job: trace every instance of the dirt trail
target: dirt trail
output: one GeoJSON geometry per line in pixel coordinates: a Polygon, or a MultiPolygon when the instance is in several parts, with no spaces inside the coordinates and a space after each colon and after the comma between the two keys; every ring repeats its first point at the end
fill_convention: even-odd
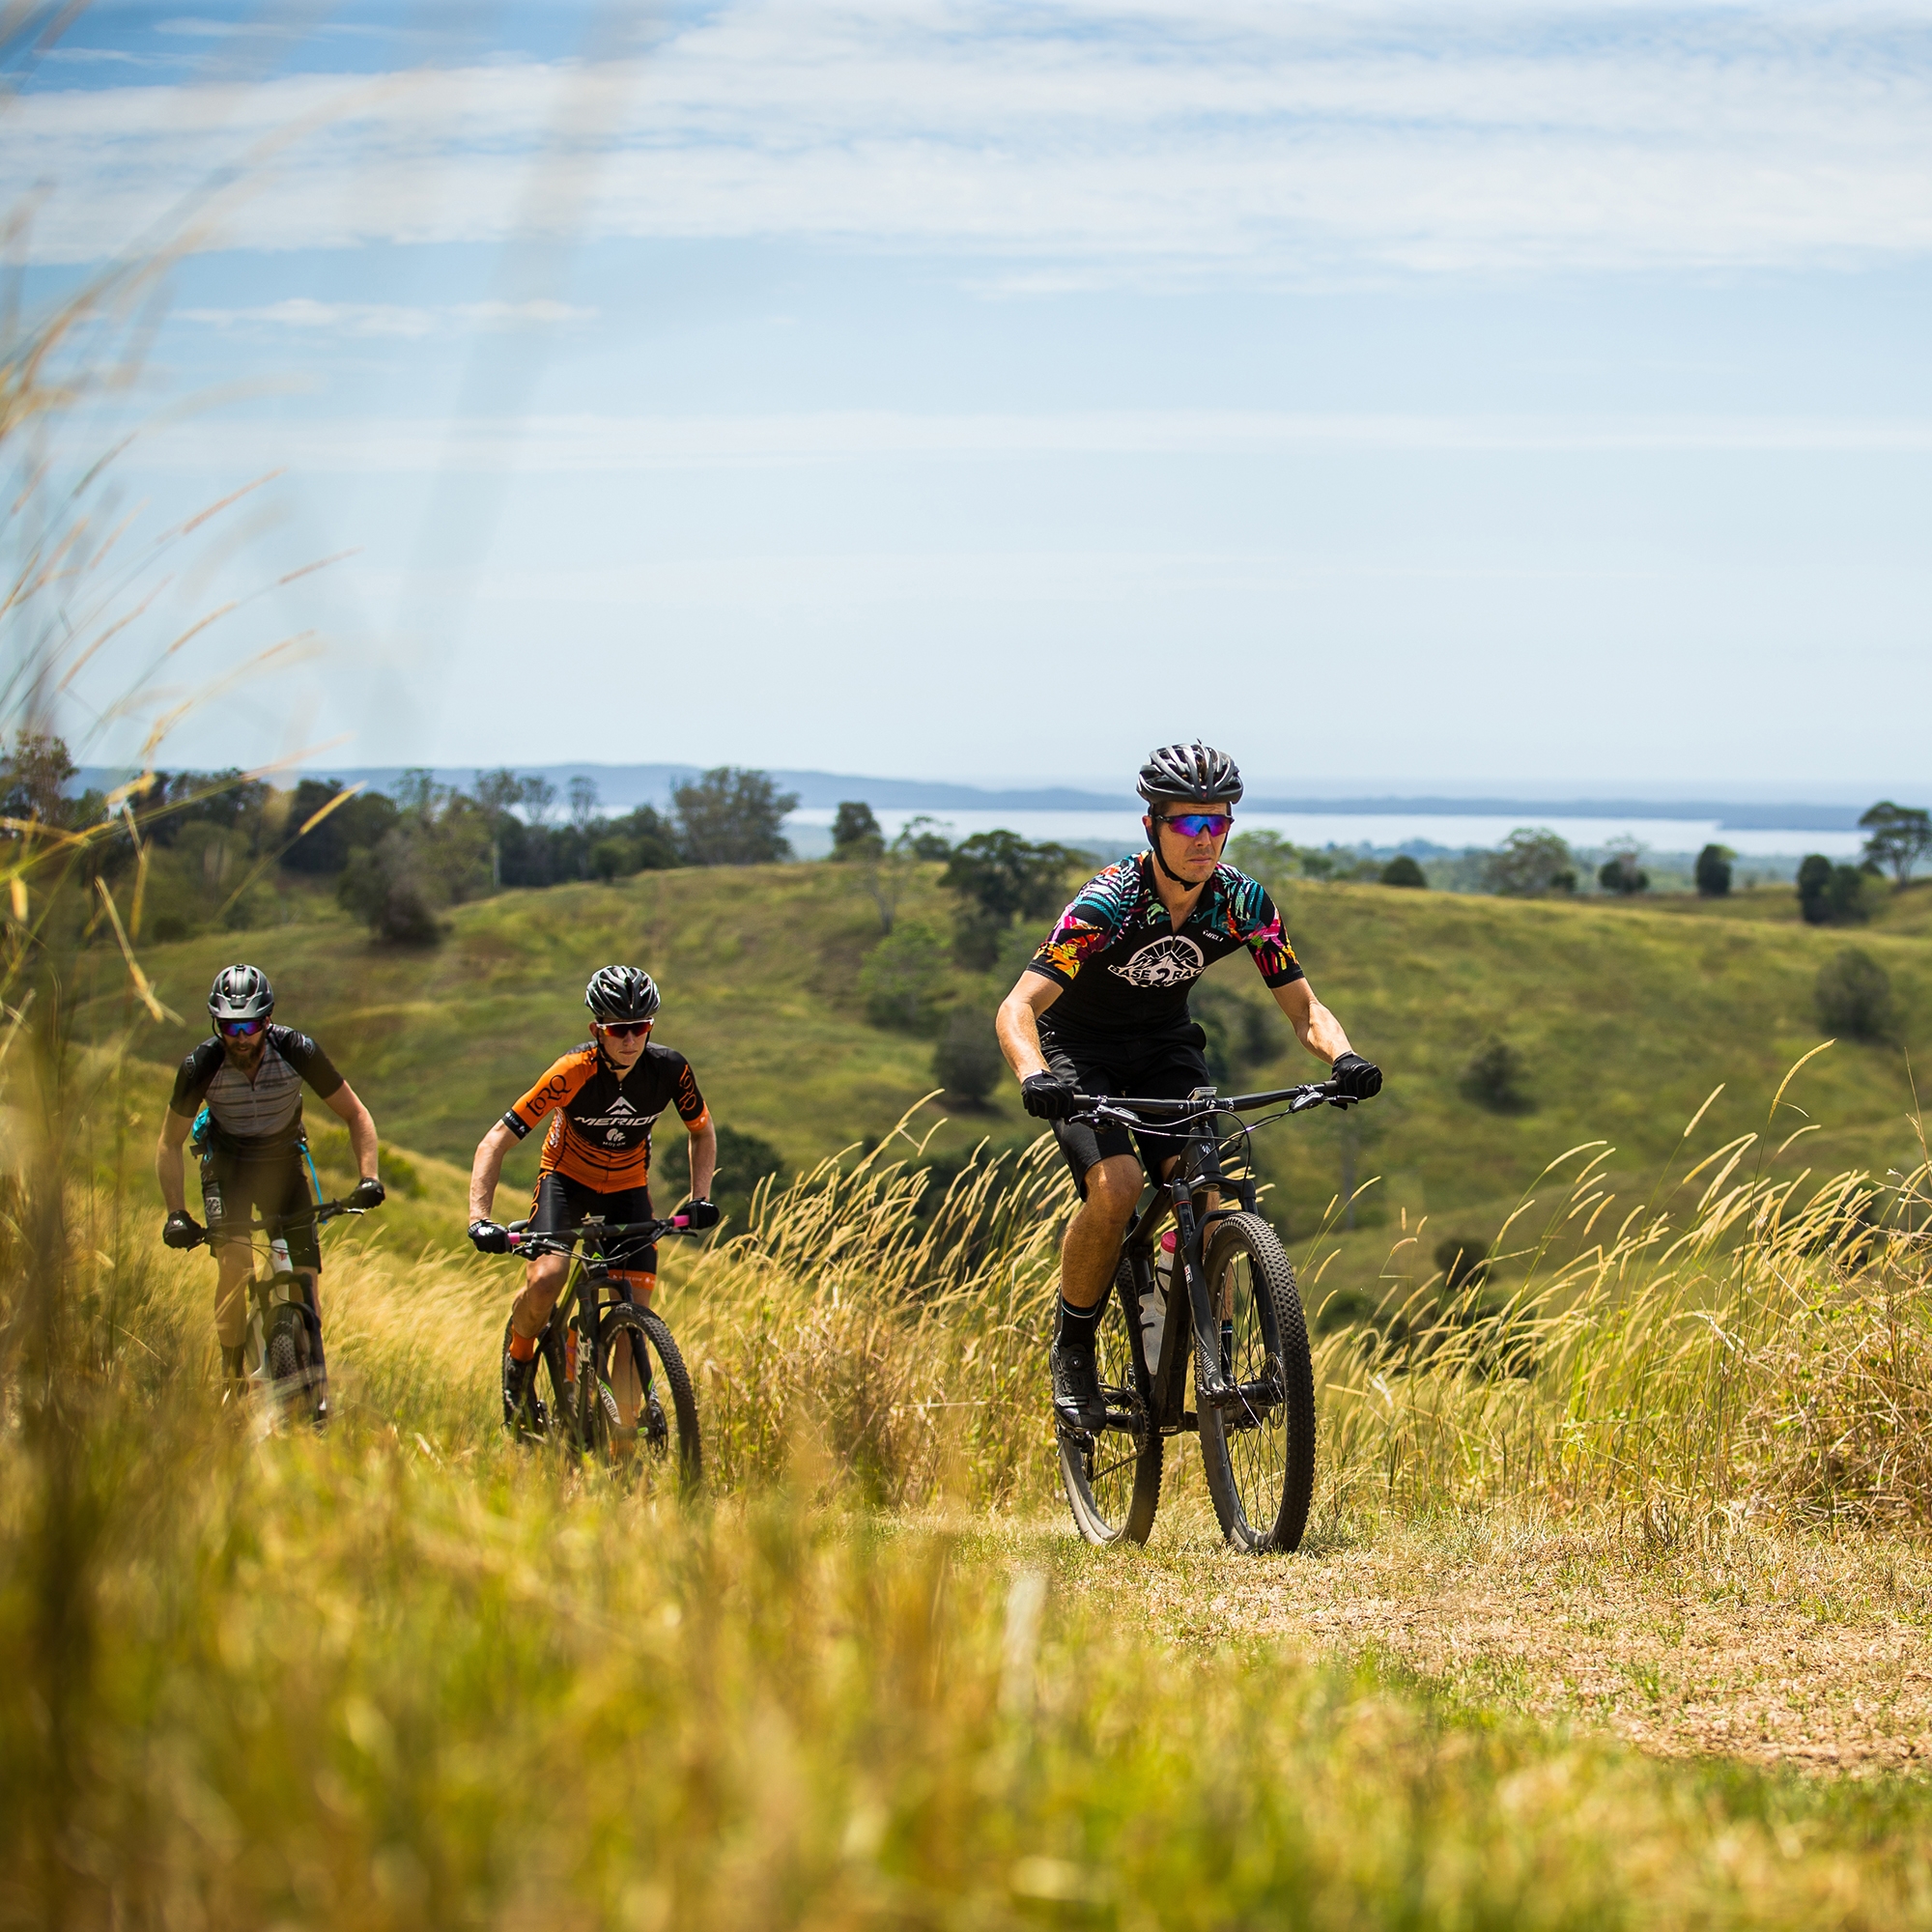
{"type": "Polygon", "coordinates": [[[1285,1642],[1314,1660],[1373,1655],[1425,1674],[1469,1704],[1609,1730],[1647,1750],[1673,1755],[1715,1753],[1852,1772],[1932,1765],[1932,1553],[1905,1543],[1850,1537],[1834,1542],[1751,1530],[1690,1537],[1634,1523],[1549,1527],[1463,1523],[1378,1532],[1371,1542],[1337,1541],[1292,1559],[1238,1559],[1217,1547],[1211,1525],[1177,1511],[1143,1555],[1076,1562],[1079,1589],[1137,1601],[1149,1623],[1207,1643],[1259,1636],[1285,1642]]]}

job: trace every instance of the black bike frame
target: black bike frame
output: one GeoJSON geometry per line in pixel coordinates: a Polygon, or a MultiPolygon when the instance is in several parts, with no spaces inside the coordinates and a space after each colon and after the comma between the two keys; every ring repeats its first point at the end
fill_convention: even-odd
{"type": "MultiPolygon", "coordinates": [[[[1332,1081],[1221,1098],[1210,1088],[1195,1090],[1185,1100],[1094,1097],[1092,1111],[1074,1117],[1094,1122],[1153,1128],[1186,1138],[1183,1150],[1169,1179],[1148,1176],[1150,1194],[1122,1241],[1134,1288],[1127,1311],[1133,1372],[1148,1414],[1163,1435],[1198,1432],[1199,1416],[1185,1407],[1189,1348],[1200,1362],[1202,1398],[1219,1406],[1242,1401],[1244,1391],[1221,1375],[1219,1312],[1212,1305],[1204,1259],[1214,1223],[1234,1213],[1257,1211],[1257,1191],[1251,1176],[1230,1178],[1222,1171],[1216,1118],[1280,1104],[1292,1115],[1321,1104],[1350,1105],[1332,1081]],[[1141,1321],[1142,1301],[1153,1291],[1152,1241],[1171,1212],[1177,1224],[1176,1262],[1184,1276],[1191,1325],[1186,1346],[1170,1293],[1156,1367],[1148,1371],[1141,1321]],[[1207,1193],[1234,1196],[1239,1205],[1195,1212],[1195,1197],[1207,1193]],[[1161,1129],[1159,1121],[1139,1118],[1147,1113],[1195,1116],[1184,1128],[1161,1129]]],[[[1109,1416],[1110,1423],[1131,1430],[1136,1419],[1124,1413],[1109,1416]]]]}
{"type": "MultiPolygon", "coordinates": [[[[508,1230],[512,1249],[531,1257],[549,1252],[575,1256],[575,1310],[565,1318],[565,1328],[574,1325],[579,1332],[580,1377],[586,1362],[594,1366],[601,1358],[602,1288],[613,1285],[604,1242],[612,1236],[637,1236],[625,1246],[641,1250],[668,1235],[691,1232],[681,1216],[637,1223],[606,1223],[599,1217],[589,1216],[573,1228],[530,1235],[527,1222],[512,1223],[508,1230]]],[[[637,1306],[627,1291],[613,1306],[637,1306]]],[[[639,1364],[641,1376],[647,1365],[639,1364]]]]}

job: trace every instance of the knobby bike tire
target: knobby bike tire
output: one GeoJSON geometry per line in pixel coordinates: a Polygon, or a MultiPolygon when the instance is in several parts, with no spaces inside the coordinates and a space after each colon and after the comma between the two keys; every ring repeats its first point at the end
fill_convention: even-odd
{"type": "Polygon", "coordinates": [[[264,1341],[264,1358],[275,1410],[284,1417],[297,1416],[311,1423],[320,1420],[308,1326],[301,1310],[284,1304],[272,1312],[264,1341]]]}
{"type": "Polygon", "coordinates": [[[674,1443],[679,1490],[687,1495],[695,1493],[702,1477],[702,1453],[694,1389],[680,1351],[665,1321],[652,1309],[632,1304],[617,1304],[604,1310],[600,1319],[600,1355],[594,1378],[586,1378],[582,1394],[587,1439],[597,1453],[612,1462],[627,1460],[636,1452],[648,1463],[669,1463],[674,1443]],[[636,1432],[624,1432],[612,1382],[621,1350],[628,1352],[639,1376],[649,1383],[667,1413],[664,1435],[654,1438],[647,1417],[640,1414],[636,1432]]]}
{"type": "Polygon", "coordinates": [[[1057,1431],[1062,1480],[1078,1531],[1088,1543],[1102,1547],[1122,1542],[1146,1543],[1159,1506],[1165,1440],[1151,1422],[1147,1400],[1151,1379],[1133,1357],[1140,1347],[1139,1310],[1130,1266],[1122,1256],[1096,1341],[1096,1362],[1110,1415],[1126,1418],[1089,1437],[1060,1427],[1057,1431]]]}
{"type": "Polygon", "coordinates": [[[1239,1400],[1221,1407],[1200,1400],[1199,1434],[1205,1472],[1222,1531],[1232,1545],[1245,1550],[1294,1550],[1305,1530],[1315,1475],[1316,1429],[1312,1365],[1306,1324],[1292,1265],[1273,1231],[1260,1215],[1242,1211],[1219,1223],[1205,1259],[1210,1300],[1223,1319],[1234,1317],[1232,1358],[1222,1370],[1245,1391],[1239,1400]]]}

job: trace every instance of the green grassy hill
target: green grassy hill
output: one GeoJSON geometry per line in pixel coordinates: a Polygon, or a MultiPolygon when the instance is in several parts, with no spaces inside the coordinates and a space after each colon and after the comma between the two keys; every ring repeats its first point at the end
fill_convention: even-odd
{"type": "MultiPolygon", "coordinates": [[[[1905,1022],[1902,1047],[1841,1042],[1802,1075],[1777,1134],[1817,1123],[1798,1151],[1817,1166],[1910,1164],[1917,1157],[1907,1056],[1932,1061],[1932,891],[1903,895],[1895,914],[1853,933],[1800,924],[1788,890],[1723,902],[1527,902],[1309,882],[1285,893],[1289,929],[1319,991],[1389,1075],[1383,1099],[1347,1120],[1328,1111],[1270,1129],[1264,1163],[1292,1234],[1308,1235],[1338,1187],[1351,1130],[1357,1178],[1386,1177],[1360,1205],[1358,1247],[1383,1254],[1403,1212],[1487,1233],[1550,1156],[1587,1139],[1614,1142],[1619,1184],[1645,1182],[1679,1147],[1682,1127],[1714,1087],[1726,1084],[1696,1137],[1699,1150],[1759,1125],[1784,1070],[1822,1039],[1811,992],[1820,965],[1848,943],[1868,951],[1889,973],[1905,1022]],[[1535,1106],[1519,1114],[1491,1113],[1464,1095],[1461,1077],[1477,1046],[1493,1035],[1521,1055],[1535,1106]]],[[[506,895],[458,909],[447,944],[430,953],[383,951],[330,908],[302,923],[149,949],[143,955],[164,1000],[192,1022],[214,968],[240,955],[259,961],[276,980],[280,1015],[321,1037],[372,1108],[384,1138],[415,1158],[425,1192],[395,1228],[414,1240],[452,1215],[475,1140],[554,1055],[585,1037],[581,985],[596,964],[623,957],[648,966],[666,989],[659,1037],[691,1056],[718,1119],[768,1138],[796,1166],[885,1131],[930,1086],[931,1041],[869,1026],[853,982],[879,921],[844,868],[823,865],[647,874],[623,882],[506,895]]],[[[1216,968],[1207,1002],[1238,1018],[1237,1000],[1265,1011],[1274,1056],[1237,1068],[1236,1086],[1281,1083],[1316,1075],[1244,961],[1216,968]]],[[[943,1127],[935,1148],[1031,1138],[1014,1091],[1004,1087],[990,1111],[943,1127]]],[[[155,1105],[199,1025],[147,1028],[136,1051],[154,1065],[155,1105]]],[[[89,1026],[97,1032],[125,1009],[114,954],[100,952],[89,1026]]],[[[990,1012],[1008,976],[957,974],[952,994],[990,1012]]],[[[949,917],[933,869],[901,907],[901,916],[949,917]]],[[[526,1186],[535,1150],[523,1149],[509,1178],[526,1186]]],[[[682,1183],[683,1153],[671,1148],[669,1179],[682,1183]]]]}

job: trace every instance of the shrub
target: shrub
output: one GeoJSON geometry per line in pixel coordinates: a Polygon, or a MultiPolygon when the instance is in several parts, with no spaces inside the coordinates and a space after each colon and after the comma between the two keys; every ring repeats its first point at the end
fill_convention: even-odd
{"type": "Polygon", "coordinates": [[[718,1165],[711,1195],[721,1208],[741,1217],[748,1211],[757,1183],[768,1178],[781,1179],[787,1170],[779,1149],[759,1135],[717,1122],[718,1165]]]}
{"type": "Polygon", "coordinates": [[[343,790],[340,781],[304,779],[295,787],[287,818],[288,833],[294,839],[281,862],[292,870],[331,876],[342,871],[355,848],[373,848],[399,816],[394,802],[380,792],[360,792],[335,807],[305,835],[300,830],[343,790]]]}
{"type": "Polygon", "coordinates": [[[1464,1288],[1478,1288],[1488,1276],[1490,1244],[1480,1236],[1464,1234],[1448,1236],[1438,1242],[1434,1252],[1435,1266],[1443,1274],[1445,1292],[1453,1293],[1464,1288]]]}
{"type": "Polygon", "coordinates": [[[1603,892],[1622,895],[1634,895],[1648,890],[1650,881],[1639,862],[1639,849],[1634,843],[1623,843],[1611,848],[1610,854],[1598,871],[1598,883],[1603,892]]]}
{"type": "Polygon", "coordinates": [[[1534,1103],[1527,1082],[1525,1064],[1518,1051],[1498,1037],[1492,1036],[1476,1051],[1465,1067],[1461,1084],[1465,1096],[1495,1113],[1520,1113],[1531,1111],[1534,1103]]]}
{"type": "Polygon", "coordinates": [[[936,924],[923,919],[901,920],[867,954],[860,967],[857,983],[871,1024],[901,1031],[926,1034],[937,1024],[940,997],[948,978],[947,936],[936,924]]]}
{"type": "Polygon", "coordinates": [[[1798,872],[1797,889],[1803,919],[1812,924],[1843,924],[1863,923],[1871,916],[1867,895],[1867,874],[1855,867],[1833,863],[1823,855],[1814,854],[1805,856],[1798,872]]]}
{"type": "Polygon", "coordinates": [[[1896,1018],[1889,977],[1879,962],[1861,949],[1846,948],[1821,967],[1813,989],[1819,1018],[1827,1033],[1863,1040],[1884,1040],[1894,1037],[1896,1018]]]}
{"type": "Polygon", "coordinates": [[[961,1007],[949,1014],[932,1061],[933,1077],[943,1085],[947,1101],[965,1108],[983,1108],[1005,1069],[1005,1062],[998,1043],[992,1015],[961,1007]]]}
{"type": "Polygon", "coordinates": [[[1399,853],[1382,867],[1379,875],[1380,883],[1393,887],[1411,889],[1426,889],[1428,882],[1422,867],[1412,855],[1399,853]]]}
{"type": "Polygon", "coordinates": [[[1488,860],[1484,870],[1488,890],[1500,895],[1528,896],[1574,893],[1577,884],[1574,859],[1565,841],[1552,831],[1543,828],[1518,828],[1488,860]]]}
{"type": "Polygon", "coordinates": [[[962,963],[980,971],[993,964],[1001,938],[1017,917],[1043,918],[1059,911],[1066,873],[1081,863],[1081,855],[1055,843],[1032,844],[1007,829],[973,835],[950,850],[941,883],[964,900],[955,927],[955,951],[962,963]]]}
{"type": "Polygon", "coordinates": [[[1701,849],[1695,861],[1694,879],[1696,892],[1707,898],[1729,895],[1732,882],[1732,862],[1736,855],[1727,847],[1711,842],[1701,849]]]}

